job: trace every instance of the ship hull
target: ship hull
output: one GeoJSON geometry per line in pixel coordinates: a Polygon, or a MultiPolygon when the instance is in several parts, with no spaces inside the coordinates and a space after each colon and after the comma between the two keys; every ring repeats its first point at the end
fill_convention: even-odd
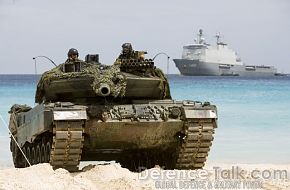
{"type": "Polygon", "coordinates": [[[205,62],[198,60],[177,59],[173,59],[175,63],[176,66],[179,70],[182,75],[195,76],[232,76],[253,77],[265,77],[274,76],[277,71],[274,67],[270,66],[256,66],[238,65],[234,65],[218,63],[213,63],[205,62]]]}

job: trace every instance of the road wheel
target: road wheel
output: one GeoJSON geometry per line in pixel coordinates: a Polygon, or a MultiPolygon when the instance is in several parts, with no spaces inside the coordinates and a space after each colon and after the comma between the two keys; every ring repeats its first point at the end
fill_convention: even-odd
{"type": "Polygon", "coordinates": [[[28,159],[30,163],[31,164],[32,164],[31,161],[32,161],[31,154],[31,149],[28,145],[26,148],[26,154],[28,159]]]}
{"type": "Polygon", "coordinates": [[[41,143],[40,154],[41,159],[40,162],[43,163],[49,162],[47,160],[47,158],[46,151],[44,143],[41,143]]]}
{"type": "Polygon", "coordinates": [[[31,150],[31,163],[32,165],[36,164],[36,151],[34,145],[31,150]]]}
{"type": "MultiPolygon", "coordinates": [[[[27,153],[27,149],[25,145],[23,148],[23,152],[27,159],[28,159],[27,153]]],[[[27,162],[27,161],[23,155],[24,159],[23,157],[24,161],[24,167],[28,167],[29,165],[27,162]]]]}
{"type": "Polygon", "coordinates": [[[50,161],[51,147],[51,143],[49,142],[46,143],[46,149],[45,147],[46,151],[46,162],[48,163],[50,161]]]}
{"type": "Polygon", "coordinates": [[[41,159],[41,153],[39,143],[36,147],[36,158],[35,159],[36,163],[34,164],[36,164],[40,163],[41,159]]]}

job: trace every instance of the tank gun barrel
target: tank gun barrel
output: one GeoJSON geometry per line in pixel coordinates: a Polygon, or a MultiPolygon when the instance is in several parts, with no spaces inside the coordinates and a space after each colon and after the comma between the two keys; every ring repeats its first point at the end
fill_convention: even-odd
{"type": "Polygon", "coordinates": [[[110,95],[111,91],[110,86],[106,83],[102,83],[99,88],[97,94],[98,94],[105,97],[106,96],[110,95]]]}

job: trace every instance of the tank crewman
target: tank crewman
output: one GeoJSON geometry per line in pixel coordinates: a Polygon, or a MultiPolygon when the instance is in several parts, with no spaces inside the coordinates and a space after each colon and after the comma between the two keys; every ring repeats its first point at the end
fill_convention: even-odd
{"type": "Polygon", "coordinates": [[[118,58],[121,59],[126,59],[135,58],[135,54],[133,49],[131,43],[124,43],[122,46],[122,52],[119,56],[118,58]]]}
{"type": "Polygon", "coordinates": [[[83,69],[82,68],[84,61],[83,61],[79,59],[78,58],[79,54],[77,49],[73,48],[69,49],[69,50],[67,54],[68,58],[67,59],[63,65],[62,71],[65,72],[79,72],[83,69]]]}
{"type": "Polygon", "coordinates": [[[68,58],[66,62],[72,61],[72,62],[77,60],[79,55],[78,50],[74,48],[73,48],[69,49],[69,50],[67,54],[68,58]]]}
{"type": "Polygon", "coordinates": [[[132,47],[131,43],[124,43],[122,46],[122,52],[116,60],[115,64],[120,64],[122,59],[139,59],[144,60],[144,54],[146,54],[146,52],[140,51],[134,51],[132,47]]]}
{"type": "MultiPolygon", "coordinates": [[[[162,94],[163,97],[161,98],[171,98],[171,96],[168,82],[166,77],[162,71],[162,70],[159,69],[155,67],[151,68],[153,69],[148,69],[142,70],[138,69],[136,70],[134,69],[130,71],[130,69],[129,72],[132,72],[133,74],[147,76],[156,76],[162,79],[163,82],[159,85],[161,85],[160,88],[164,90],[164,94],[162,94]]],[[[123,59],[133,59],[144,60],[144,54],[147,54],[147,52],[141,51],[134,51],[132,47],[131,43],[124,43],[122,46],[122,52],[116,60],[114,64],[121,64],[123,59]]],[[[128,72],[128,71],[128,70],[125,71],[128,72]]]]}

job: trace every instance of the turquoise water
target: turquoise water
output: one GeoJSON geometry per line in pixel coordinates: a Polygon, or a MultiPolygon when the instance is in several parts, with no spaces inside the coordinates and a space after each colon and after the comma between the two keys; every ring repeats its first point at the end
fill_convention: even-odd
{"type": "MultiPolygon", "coordinates": [[[[218,123],[218,128],[215,135],[215,140],[209,156],[209,160],[215,162],[244,163],[290,163],[290,81],[290,77],[256,78],[222,77],[188,77],[177,75],[170,75],[169,77],[172,96],[176,99],[188,99],[200,101],[209,101],[213,104],[217,105],[219,118],[218,123]]],[[[37,79],[32,75],[0,75],[0,113],[7,123],[9,120],[9,116],[7,112],[12,104],[16,103],[23,104],[34,105],[35,82],[37,79]]],[[[0,127],[0,163],[11,164],[11,157],[9,151],[9,140],[7,130],[1,122],[0,127]]]]}

